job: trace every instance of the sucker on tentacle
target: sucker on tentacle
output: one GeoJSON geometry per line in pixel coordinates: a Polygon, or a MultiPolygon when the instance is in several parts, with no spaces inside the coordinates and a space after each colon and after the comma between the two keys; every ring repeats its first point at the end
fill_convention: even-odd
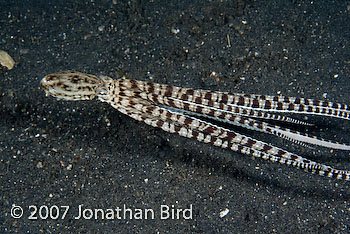
{"type": "Polygon", "coordinates": [[[96,97],[101,101],[111,105],[122,113],[154,127],[160,128],[167,132],[193,139],[216,146],[271,161],[296,167],[312,173],[337,179],[350,180],[350,171],[336,169],[310,160],[282,149],[209,122],[210,119],[230,125],[234,125],[282,137],[297,143],[304,143],[317,145],[335,149],[350,150],[350,146],[317,138],[301,132],[266,122],[266,119],[303,125],[311,125],[306,122],[295,119],[280,114],[294,113],[350,119],[350,107],[347,105],[310,99],[279,96],[272,96],[249,94],[218,92],[213,92],[205,90],[198,90],[134,80],[123,78],[117,80],[104,76],[99,77],[74,71],[66,71],[48,75],[43,78],[40,84],[45,91],[47,95],[51,95],[59,99],[68,100],[91,100],[96,97]]]}

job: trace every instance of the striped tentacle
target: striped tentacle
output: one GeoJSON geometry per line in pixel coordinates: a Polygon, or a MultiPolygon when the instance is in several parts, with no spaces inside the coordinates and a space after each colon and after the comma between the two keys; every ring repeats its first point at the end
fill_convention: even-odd
{"type": "MultiPolygon", "coordinates": [[[[345,119],[350,119],[350,106],[343,104],[303,98],[280,96],[274,96],[250,94],[242,94],[240,93],[230,94],[226,92],[215,92],[204,90],[194,90],[189,88],[185,88],[141,81],[128,80],[130,87],[138,88],[143,91],[167,97],[170,97],[199,104],[208,105],[212,103],[226,104],[230,106],[251,110],[255,110],[251,113],[248,111],[243,111],[242,115],[249,115],[253,117],[277,120],[300,124],[307,124],[306,122],[290,118],[277,115],[263,115],[258,111],[265,112],[267,111],[278,112],[308,114],[319,115],[331,117],[335,117],[345,119]]],[[[227,111],[233,112],[232,108],[227,111]]]]}
{"type": "Polygon", "coordinates": [[[307,159],[274,146],[271,146],[263,142],[255,140],[251,138],[229,130],[203,121],[192,117],[172,112],[164,108],[155,106],[144,106],[140,109],[145,113],[145,118],[141,120],[147,124],[161,129],[167,132],[175,133],[181,136],[194,139],[198,141],[211,144],[223,148],[271,161],[292,166],[309,172],[328,177],[345,180],[350,180],[350,171],[336,169],[307,159]],[[147,118],[147,116],[152,116],[152,118],[147,118]]]}
{"type": "MultiPolygon", "coordinates": [[[[184,100],[182,100],[150,93],[151,90],[157,90],[149,88],[154,85],[146,82],[131,80],[123,80],[119,86],[123,93],[123,95],[136,96],[142,99],[149,100],[154,103],[183,110],[189,115],[193,115],[195,114],[204,117],[224,122],[249,129],[271,134],[291,141],[295,143],[303,145],[303,142],[307,143],[335,149],[350,150],[350,146],[348,145],[330,141],[308,135],[308,134],[282,127],[239,115],[235,112],[231,113],[225,104],[212,102],[210,104],[207,99],[201,100],[203,104],[199,104],[184,100]],[[148,92],[142,91],[143,88],[146,88],[148,92]]],[[[170,90],[175,87],[168,87],[164,85],[158,89],[165,89],[170,90]]],[[[178,87],[179,90],[183,88],[178,87]]]]}
{"type": "MultiPolygon", "coordinates": [[[[306,125],[310,126],[312,124],[286,116],[283,116],[275,113],[267,112],[264,110],[254,110],[250,108],[242,106],[236,106],[230,105],[234,102],[238,102],[239,97],[245,94],[231,94],[224,92],[213,92],[205,90],[196,90],[188,88],[179,87],[142,81],[135,80],[123,79],[125,84],[127,88],[132,89],[138,89],[148,94],[150,100],[152,95],[157,95],[157,97],[165,97],[172,98],[176,101],[177,99],[189,104],[194,103],[201,105],[206,111],[205,107],[209,106],[219,108],[223,111],[234,113],[245,116],[249,117],[273,120],[287,122],[302,125],[306,125]]],[[[153,98],[155,101],[158,98],[153,98]]]]}
{"type": "Polygon", "coordinates": [[[210,106],[204,107],[197,104],[193,104],[184,103],[180,101],[172,102],[163,98],[166,105],[185,110],[192,115],[192,113],[197,113],[201,116],[210,117],[215,120],[220,121],[249,129],[271,134],[280,137],[284,138],[298,144],[307,143],[335,149],[350,150],[350,146],[348,145],[323,139],[318,137],[309,135],[305,133],[265,122],[240,115],[235,114],[237,113],[232,114],[226,111],[223,111],[217,108],[211,108],[210,106]]]}
{"type": "Polygon", "coordinates": [[[251,95],[247,94],[237,94],[238,98],[232,103],[229,105],[236,106],[242,106],[246,108],[251,108],[264,111],[270,111],[284,113],[293,113],[304,114],[317,115],[329,117],[332,117],[350,120],[350,109],[349,105],[318,100],[302,98],[279,96],[251,95]]]}
{"type": "MultiPolygon", "coordinates": [[[[207,112],[209,112],[208,108],[212,110],[219,110],[228,113],[232,113],[236,115],[239,115],[254,118],[261,119],[278,121],[308,126],[312,126],[312,124],[299,120],[286,116],[282,116],[275,113],[267,112],[264,110],[258,110],[250,108],[245,107],[235,106],[218,102],[209,101],[205,99],[201,99],[201,100],[197,98],[195,102],[197,109],[207,112]]],[[[168,97],[176,102],[182,102],[186,105],[195,104],[192,102],[187,100],[181,99],[177,99],[172,97],[168,97]]],[[[196,111],[198,110],[193,110],[196,111]]]]}

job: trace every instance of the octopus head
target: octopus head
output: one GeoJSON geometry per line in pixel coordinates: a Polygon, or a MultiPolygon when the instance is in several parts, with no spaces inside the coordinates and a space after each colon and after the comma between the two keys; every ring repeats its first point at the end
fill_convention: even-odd
{"type": "Polygon", "coordinates": [[[78,72],[70,71],[65,71],[47,75],[41,80],[40,84],[47,96],[53,96],[59,99],[68,100],[92,100],[97,94],[97,89],[104,81],[95,76],[78,72]]]}

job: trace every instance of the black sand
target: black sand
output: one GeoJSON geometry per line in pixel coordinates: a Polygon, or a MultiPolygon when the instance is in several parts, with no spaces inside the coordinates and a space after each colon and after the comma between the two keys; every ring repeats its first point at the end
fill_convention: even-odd
{"type": "MultiPolygon", "coordinates": [[[[169,134],[133,120],[107,105],[97,101],[85,102],[65,102],[46,97],[39,86],[40,79],[47,74],[64,70],[73,70],[116,77],[120,69],[131,78],[188,87],[223,91],[306,97],[349,103],[350,35],[349,2],[343,1],[146,1],[38,1],[7,1],[0,1],[0,49],[7,51],[18,62],[13,70],[0,69],[0,185],[1,196],[0,233],[348,233],[350,224],[350,184],[309,174],[297,169],[264,161],[169,134]],[[133,209],[153,209],[155,218],[119,217],[112,220],[100,215],[95,219],[75,219],[80,204],[85,208],[107,210],[127,207],[133,209]],[[192,219],[160,219],[160,205],[178,208],[193,208],[192,219]],[[17,220],[10,216],[13,206],[21,206],[24,210],[23,216],[17,220]],[[45,220],[45,206],[54,211],[56,205],[60,208],[59,220],[53,215],[45,220]],[[42,218],[36,213],[37,220],[29,220],[30,205],[41,208],[42,218]],[[69,211],[62,220],[63,210],[62,206],[70,206],[69,211]],[[230,212],[221,219],[219,213],[227,208],[230,212]]],[[[308,149],[274,137],[243,131],[265,141],[337,168],[350,169],[349,153],[319,148],[308,149]]],[[[308,129],[312,134],[343,142],[350,142],[348,121],[311,117],[310,121],[322,127],[308,129]]]]}

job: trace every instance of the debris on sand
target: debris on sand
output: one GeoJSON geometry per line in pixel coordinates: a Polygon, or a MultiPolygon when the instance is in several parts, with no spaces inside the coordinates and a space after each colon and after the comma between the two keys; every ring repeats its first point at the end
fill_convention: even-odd
{"type": "Polygon", "coordinates": [[[0,63],[1,65],[6,67],[10,70],[14,67],[15,61],[13,59],[6,51],[0,50],[0,63]]]}

